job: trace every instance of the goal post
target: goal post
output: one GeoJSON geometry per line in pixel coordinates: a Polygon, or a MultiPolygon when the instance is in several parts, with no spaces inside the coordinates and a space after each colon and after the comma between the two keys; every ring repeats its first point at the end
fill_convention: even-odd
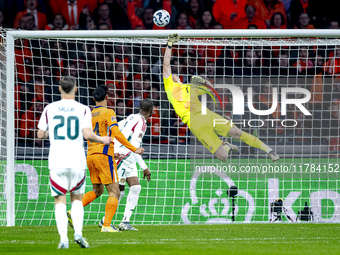
{"type": "MultiPolygon", "coordinates": [[[[148,131],[143,146],[146,150],[144,158],[152,173],[152,179],[148,184],[139,173],[142,186],[141,196],[131,219],[135,224],[171,224],[247,222],[290,221],[340,222],[340,194],[338,177],[340,141],[337,136],[339,131],[340,69],[337,65],[337,48],[340,48],[340,30],[180,30],[144,31],[140,30],[122,31],[21,31],[9,30],[2,33],[1,72],[1,124],[6,123],[6,128],[1,125],[0,192],[0,225],[54,225],[53,202],[49,190],[47,160],[49,144],[38,140],[35,136],[34,124],[39,115],[39,108],[59,98],[58,81],[63,74],[77,77],[79,91],[75,99],[92,107],[91,92],[97,86],[105,83],[110,89],[108,105],[122,118],[137,112],[139,103],[142,98],[148,97],[155,101],[155,111],[148,125],[148,131]],[[172,70],[184,83],[189,83],[191,76],[198,75],[212,81],[217,94],[203,95],[201,100],[207,108],[219,114],[224,122],[230,117],[236,126],[260,139],[274,149],[281,157],[277,163],[271,163],[263,151],[255,149],[236,139],[221,138],[240,147],[240,154],[230,153],[228,160],[221,164],[190,132],[174,111],[165,93],[162,75],[163,54],[168,35],[178,33],[182,40],[173,47],[172,70]],[[301,218],[306,203],[313,213],[301,218]],[[275,109],[270,111],[275,97],[277,102],[275,109]],[[237,187],[237,194],[233,196],[233,187],[237,187]]],[[[96,224],[103,216],[107,196],[105,191],[103,195],[85,208],[85,224],[96,224]]],[[[114,219],[114,223],[121,221],[126,201],[124,197],[114,219]]],[[[86,191],[91,190],[91,184],[87,170],[86,191]]]]}
{"type": "Polygon", "coordinates": [[[15,148],[14,150],[15,142],[15,137],[14,132],[15,128],[14,123],[14,94],[15,74],[14,68],[15,66],[14,41],[14,37],[8,33],[6,35],[6,101],[6,110],[7,114],[6,129],[6,148],[7,152],[6,179],[6,188],[7,210],[7,226],[15,226],[15,172],[9,169],[15,169],[15,148]]]}

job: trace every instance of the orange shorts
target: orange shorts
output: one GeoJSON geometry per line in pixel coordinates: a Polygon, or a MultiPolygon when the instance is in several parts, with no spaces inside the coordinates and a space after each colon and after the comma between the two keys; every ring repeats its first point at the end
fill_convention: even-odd
{"type": "Polygon", "coordinates": [[[103,185],[114,183],[119,181],[117,171],[117,166],[115,161],[113,157],[103,154],[92,154],[87,156],[87,164],[90,174],[90,176],[92,184],[105,184],[103,185]]]}

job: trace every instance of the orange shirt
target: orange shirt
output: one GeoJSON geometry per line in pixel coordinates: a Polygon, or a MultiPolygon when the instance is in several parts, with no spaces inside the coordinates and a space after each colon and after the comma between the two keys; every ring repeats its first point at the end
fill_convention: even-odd
{"type": "Polygon", "coordinates": [[[154,106],[153,110],[153,114],[152,115],[149,119],[148,121],[150,122],[151,126],[151,135],[154,136],[159,136],[161,135],[160,122],[160,111],[159,113],[160,107],[158,106],[154,106]]]}
{"type": "Polygon", "coordinates": [[[106,87],[107,85],[109,89],[113,89],[116,96],[120,98],[125,98],[125,95],[127,87],[127,78],[125,74],[122,80],[121,81],[115,80],[107,80],[105,83],[106,87]]]}
{"type": "MultiPolygon", "coordinates": [[[[127,4],[127,12],[128,18],[131,24],[132,29],[134,29],[138,26],[141,26],[144,30],[145,28],[145,27],[142,20],[136,15],[135,10],[136,5],[136,1],[129,1],[127,4]]],[[[163,3],[163,9],[167,11],[170,15],[171,17],[171,1],[167,0],[164,0],[163,3]]],[[[158,26],[154,24],[152,29],[155,30],[163,30],[166,28],[164,27],[158,27],[158,26]]]]}
{"type": "Polygon", "coordinates": [[[287,18],[285,9],[284,4],[280,1],[279,1],[270,9],[269,10],[265,4],[264,4],[263,0],[257,0],[252,4],[256,9],[256,17],[265,21],[266,20],[271,20],[272,15],[277,12],[282,13],[284,17],[286,22],[287,22],[287,18]]]}
{"type": "Polygon", "coordinates": [[[98,4],[99,3],[95,0],[77,0],[76,4],[76,11],[74,14],[69,7],[68,0],[48,0],[49,4],[50,5],[54,15],[58,13],[59,13],[63,16],[70,28],[74,25],[78,24],[80,15],[84,7],[88,6],[91,13],[97,8],[98,4]],[[76,16],[73,16],[72,18],[72,14],[76,16]],[[76,17],[76,20],[73,19],[76,17]]]}
{"type": "Polygon", "coordinates": [[[321,74],[316,74],[314,77],[312,86],[311,87],[311,98],[310,102],[313,103],[319,103],[319,104],[323,102],[323,85],[324,87],[323,80],[323,75],[321,74]]]}
{"type": "Polygon", "coordinates": [[[213,6],[213,17],[214,15],[216,21],[222,25],[224,29],[237,29],[239,25],[238,23],[240,19],[246,17],[245,9],[246,3],[247,5],[247,0],[237,0],[236,4],[234,4],[233,0],[216,0],[215,4],[213,6]],[[232,21],[231,19],[231,15],[232,13],[236,13],[237,15],[232,21]]]}
{"type": "Polygon", "coordinates": [[[330,74],[336,74],[340,73],[340,58],[334,58],[334,57],[330,59],[324,64],[323,68],[324,70],[325,71],[330,74]]]}
{"type": "Polygon", "coordinates": [[[213,62],[216,62],[217,59],[221,54],[224,47],[225,46],[209,45],[195,45],[194,48],[196,49],[200,56],[200,60],[198,61],[198,65],[201,66],[205,66],[205,64],[207,60],[208,59],[213,62]]]}
{"type": "Polygon", "coordinates": [[[243,17],[245,18],[241,18],[238,22],[238,29],[247,29],[249,25],[256,25],[258,29],[267,29],[266,23],[262,20],[258,18],[254,17],[252,21],[250,23],[247,17],[243,17]]]}
{"type": "MultiPolygon", "coordinates": [[[[46,28],[44,27],[48,25],[47,19],[45,14],[40,12],[36,12],[38,21],[37,20],[38,25],[37,30],[43,30],[46,28]]],[[[18,13],[15,18],[13,25],[14,28],[19,28],[19,23],[21,18],[25,16],[28,12],[29,11],[25,10],[18,13]]]]}
{"type": "Polygon", "coordinates": [[[309,69],[313,67],[313,62],[309,59],[298,59],[296,63],[293,64],[294,67],[297,67],[298,71],[299,72],[303,71],[307,69],[309,69]]]}
{"type": "Polygon", "coordinates": [[[32,55],[33,55],[31,51],[25,47],[22,49],[15,49],[15,64],[17,71],[17,76],[23,81],[28,82],[31,78],[31,74],[29,70],[29,63],[32,59],[32,55]]]}
{"type": "Polygon", "coordinates": [[[20,127],[20,137],[29,137],[33,138],[34,136],[34,134],[37,128],[40,117],[40,115],[36,117],[33,111],[29,110],[28,110],[21,116],[19,125],[20,127]]]}
{"type": "MultiPolygon", "coordinates": [[[[106,136],[108,135],[114,137],[125,146],[132,151],[135,152],[136,148],[132,145],[131,145],[120,131],[118,127],[116,116],[114,111],[101,106],[97,106],[92,111],[92,124],[93,132],[100,136],[106,136]]],[[[88,155],[95,154],[103,154],[108,155],[114,157],[114,146],[113,142],[109,145],[105,145],[101,143],[92,142],[88,141],[88,155]]]]}
{"type": "MultiPolygon", "coordinates": [[[[308,27],[304,29],[315,29],[315,27],[311,24],[310,24],[307,26],[308,27]]],[[[295,29],[301,29],[296,26],[294,28],[295,29]]]]}
{"type": "Polygon", "coordinates": [[[44,92],[45,90],[45,84],[43,83],[39,83],[37,82],[34,84],[35,96],[33,100],[34,101],[39,101],[44,102],[45,100],[44,92]]]}

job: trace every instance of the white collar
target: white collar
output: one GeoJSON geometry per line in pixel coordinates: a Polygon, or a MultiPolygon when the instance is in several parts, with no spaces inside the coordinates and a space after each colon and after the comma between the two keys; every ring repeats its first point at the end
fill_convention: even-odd
{"type": "Polygon", "coordinates": [[[140,115],[144,120],[146,123],[146,120],[144,116],[142,114],[138,113],[138,115],[140,115]]]}

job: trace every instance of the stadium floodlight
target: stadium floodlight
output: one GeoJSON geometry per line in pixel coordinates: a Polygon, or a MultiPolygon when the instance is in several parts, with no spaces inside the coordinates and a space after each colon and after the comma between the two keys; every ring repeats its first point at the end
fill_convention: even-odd
{"type": "MultiPolygon", "coordinates": [[[[150,122],[150,133],[145,136],[146,161],[152,173],[152,179],[149,184],[142,180],[143,187],[139,201],[131,220],[136,224],[221,223],[231,222],[232,215],[231,202],[224,191],[235,185],[238,189],[238,202],[234,217],[236,222],[268,222],[270,215],[270,205],[277,199],[282,199],[287,215],[295,221],[307,200],[312,209],[314,222],[340,222],[339,157],[339,126],[340,74],[335,59],[340,58],[340,30],[290,30],[179,30],[145,31],[31,31],[1,30],[0,72],[0,92],[1,96],[0,113],[0,225],[50,225],[54,223],[53,204],[49,189],[49,172],[47,167],[48,141],[42,142],[35,138],[35,117],[39,116],[40,107],[59,98],[58,81],[62,75],[71,75],[77,78],[79,90],[77,100],[93,107],[91,96],[93,88],[104,83],[109,87],[109,106],[116,111],[118,117],[124,117],[138,108],[138,100],[143,97],[151,97],[155,103],[155,113],[150,122]],[[282,159],[273,164],[263,152],[227,138],[223,139],[240,146],[240,154],[231,154],[226,163],[220,162],[194,138],[173,110],[165,94],[162,75],[162,61],[168,34],[178,33],[182,38],[173,48],[172,67],[183,83],[189,83],[191,75],[200,75],[212,82],[221,100],[222,107],[216,98],[202,97],[208,108],[226,118],[231,118],[235,125],[259,138],[275,149],[282,159]],[[233,114],[231,94],[227,86],[234,86],[244,94],[243,114],[233,114]],[[270,109],[272,100],[277,97],[277,108],[264,116],[255,114],[270,109]],[[311,93],[310,100],[307,93],[291,92],[294,87],[311,93]],[[283,93],[286,97],[285,111],[281,111],[283,93]],[[290,103],[300,99],[301,108],[290,103]],[[252,93],[249,110],[248,90],[252,93]],[[274,98],[272,91],[278,92],[274,98]]],[[[85,224],[95,224],[101,219],[107,198],[105,194],[85,209],[85,224]]],[[[120,222],[124,206],[120,206],[115,221],[120,222]]],[[[86,192],[91,188],[88,176],[86,192]]]]}

